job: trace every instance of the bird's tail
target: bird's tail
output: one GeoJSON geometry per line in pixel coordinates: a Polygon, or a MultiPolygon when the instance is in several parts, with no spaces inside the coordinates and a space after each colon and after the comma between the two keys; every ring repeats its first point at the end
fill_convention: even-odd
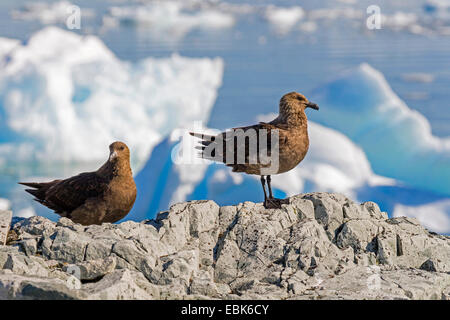
{"type": "Polygon", "coordinates": [[[195,146],[195,149],[202,151],[197,155],[201,158],[204,158],[204,151],[206,147],[212,143],[215,139],[215,137],[210,135],[203,134],[201,133],[189,132],[190,135],[200,139],[199,144],[200,145],[195,146]]]}
{"type": "Polygon", "coordinates": [[[200,144],[194,147],[201,152],[197,155],[201,158],[214,161],[226,163],[226,153],[233,150],[226,150],[230,145],[226,143],[228,142],[225,138],[225,132],[214,136],[212,135],[190,132],[190,135],[200,139],[199,143],[200,144]]]}
{"type": "Polygon", "coordinates": [[[51,184],[52,183],[45,183],[25,182],[18,182],[19,184],[27,186],[32,188],[34,189],[26,189],[24,190],[34,196],[36,201],[40,202],[44,200],[45,198],[45,194],[51,184]]]}
{"type": "Polygon", "coordinates": [[[45,183],[26,182],[19,182],[17,183],[23,185],[33,188],[38,189],[43,187],[45,183]]]}

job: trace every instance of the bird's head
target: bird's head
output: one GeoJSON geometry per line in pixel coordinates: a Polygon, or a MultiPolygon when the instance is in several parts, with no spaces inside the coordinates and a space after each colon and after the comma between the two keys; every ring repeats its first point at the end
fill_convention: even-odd
{"type": "Polygon", "coordinates": [[[121,160],[125,160],[129,161],[130,155],[130,151],[126,144],[122,142],[118,141],[117,142],[113,142],[109,147],[110,152],[109,161],[113,163],[121,160]]]}
{"type": "Polygon", "coordinates": [[[284,114],[286,115],[293,114],[301,112],[303,113],[306,108],[311,108],[316,110],[320,110],[319,109],[318,105],[309,101],[304,95],[296,92],[291,92],[286,94],[281,98],[280,103],[280,114],[284,114]]]}

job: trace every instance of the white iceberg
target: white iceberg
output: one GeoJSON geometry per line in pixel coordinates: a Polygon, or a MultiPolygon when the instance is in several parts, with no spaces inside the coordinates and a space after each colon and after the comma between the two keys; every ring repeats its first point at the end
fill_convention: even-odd
{"type": "Polygon", "coordinates": [[[0,198],[0,211],[5,210],[9,210],[11,207],[11,202],[7,199],[0,198]]]}
{"type": "MultiPolygon", "coordinates": [[[[11,11],[11,15],[13,19],[28,20],[34,20],[38,21],[43,24],[66,23],[67,20],[75,11],[76,13],[79,7],[75,7],[70,1],[60,1],[51,3],[43,2],[33,2],[27,3],[20,9],[11,11]]],[[[92,9],[87,8],[83,8],[80,12],[82,18],[94,17],[95,13],[92,9]]]]}
{"type": "Polygon", "coordinates": [[[103,17],[104,27],[116,26],[120,24],[125,25],[131,25],[146,28],[154,38],[163,38],[166,40],[168,35],[177,40],[181,38],[194,29],[209,30],[226,29],[231,27],[236,23],[233,14],[223,11],[213,7],[197,6],[193,6],[191,2],[167,1],[154,1],[142,5],[113,7],[109,9],[109,13],[103,17]]]}
{"type": "Polygon", "coordinates": [[[326,126],[334,129],[346,135],[363,149],[375,173],[398,180],[410,186],[443,194],[450,195],[450,138],[440,138],[432,135],[430,124],[426,118],[418,112],[409,108],[392,90],[382,74],[367,64],[362,64],[357,68],[344,73],[338,78],[314,90],[310,99],[319,104],[321,109],[314,116],[314,120],[326,126]]]}
{"type": "Polygon", "coordinates": [[[36,215],[36,213],[33,207],[29,206],[27,207],[26,207],[17,211],[14,211],[14,215],[15,217],[24,218],[29,218],[36,215]]]}
{"type": "Polygon", "coordinates": [[[288,33],[305,15],[304,9],[298,6],[290,7],[279,7],[272,5],[270,5],[266,8],[264,16],[271,25],[273,25],[277,32],[282,35],[288,33]]]}
{"type": "Polygon", "coordinates": [[[108,145],[114,140],[124,140],[133,152],[133,163],[138,166],[145,161],[156,143],[175,128],[184,126],[195,120],[206,121],[217,96],[217,91],[221,84],[224,65],[221,58],[186,58],[176,55],[166,58],[149,58],[133,63],[120,60],[96,36],[82,36],[54,27],[48,27],[36,33],[23,45],[13,40],[0,39],[0,157],[2,166],[9,163],[60,162],[100,162],[104,160],[108,145]]]}

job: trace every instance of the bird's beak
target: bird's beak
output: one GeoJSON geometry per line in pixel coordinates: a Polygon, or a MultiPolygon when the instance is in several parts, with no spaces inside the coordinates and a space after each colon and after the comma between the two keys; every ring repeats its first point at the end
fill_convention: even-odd
{"type": "Polygon", "coordinates": [[[315,110],[319,110],[319,106],[316,104],[311,102],[307,102],[309,103],[305,106],[308,108],[311,108],[315,110]]]}
{"type": "Polygon", "coordinates": [[[115,160],[113,159],[117,158],[118,155],[116,151],[114,151],[110,153],[109,160],[110,161],[115,160]]]}

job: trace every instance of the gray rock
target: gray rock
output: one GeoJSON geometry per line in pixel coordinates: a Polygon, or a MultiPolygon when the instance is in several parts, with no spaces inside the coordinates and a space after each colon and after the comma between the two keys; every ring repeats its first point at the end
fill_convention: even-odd
{"type": "Polygon", "coordinates": [[[420,267],[420,269],[432,272],[436,272],[437,270],[436,263],[435,261],[431,259],[427,259],[420,267]]]}
{"type": "Polygon", "coordinates": [[[426,231],[415,219],[400,217],[391,219],[373,202],[358,204],[340,194],[312,193],[290,197],[290,203],[279,209],[266,210],[262,205],[249,202],[219,208],[213,201],[195,201],[175,204],[166,212],[162,212],[154,219],[139,223],[130,221],[119,224],[107,224],[84,227],[64,218],[55,223],[41,217],[34,217],[14,222],[12,230],[19,238],[8,246],[0,246],[0,299],[33,299],[40,298],[63,299],[450,299],[450,238],[426,231]]]}
{"type": "MultiPolygon", "coordinates": [[[[202,270],[193,275],[192,280],[189,287],[189,294],[194,295],[201,295],[215,298],[220,295],[220,291],[217,286],[212,279],[211,274],[207,271],[202,270]]],[[[229,292],[229,288],[227,291],[229,292]]]]}
{"type": "Polygon", "coordinates": [[[9,253],[6,261],[3,266],[3,269],[10,269],[13,273],[21,275],[33,275],[43,277],[48,277],[48,270],[44,260],[42,258],[35,256],[28,257],[25,255],[18,253],[19,254],[9,253]]]}
{"type": "Polygon", "coordinates": [[[84,259],[86,248],[89,242],[89,238],[86,237],[83,233],[75,231],[71,227],[58,226],[55,230],[53,243],[52,244],[50,250],[47,250],[48,256],[51,259],[62,261],[69,263],[73,263],[82,262],[84,259]]]}
{"type": "Polygon", "coordinates": [[[36,239],[34,238],[27,238],[29,239],[24,239],[18,242],[18,244],[25,253],[25,254],[29,256],[36,255],[37,253],[37,248],[38,248],[36,239]]]}
{"type": "Polygon", "coordinates": [[[12,218],[12,212],[8,210],[0,210],[0,245],[5,245],[10,227],[11,222],[12,218]]]}
{"type": "Polygon", "coordinates": [[[36,299],[49,300],[70,300],[82,298],[82,292],[77,290],[70,289],[63,280],[51,278],[41,278],[24,275],[18,275],[13,273],[2,271],[4,272],[0,272],[0,299],[14,299],[27,300],[31,299],[36,300],[36,299]]]}
{"type": "Polygon", "coordinates": [[[312,201],[314,205],[315,218],[324,228],[328,235],[329,239],[334,239],[336,235],[336,231],[342,224],[344,220],[344,214],[343,205],[349,202],[349,201],[345,196],[338,194],[318,193],[314,193],[305,195],[304,198],[312,201]]]}
{"type": "MultiPolygon", "coordinates": [[[[106,258],[81,262],[75,265],[70,265],[70,267],[74,267],[79,269],[79,280],[95,280],[101,278],[107,274],[113,272],[116,266],[116,261],[115,257],[111,256],[106,258]]],[[[65,270],[67,273],[67,266],[65,270]]]]}
{"type": "Polygon", "coordinates": [[[159,299],[159,291],[158,287],[149,283],[141,273],[125,269],[117,270],[107,275],[98,282],[86,284],[81,289],[85,296],[85,299],[94,300],[140,300],[159,299]]]}
{"type": "Polygon", "coordinates": [[[32,236],[48,236],[53,235],[56,224],[45,218],[40,216],[34,216],[29,218],[21,220],[15,224],[14,223],[13,229],[16,230],[19,235],[26,234],[27,237],[32,236]]]}
{"type": "Polygon", "coordinates": [[[8,259],[11,253],[12,254],[19,254],[19,250],[18,247],[12,246],[0,246],[0,270],[4,268],[4,266],[8,259]]]}

